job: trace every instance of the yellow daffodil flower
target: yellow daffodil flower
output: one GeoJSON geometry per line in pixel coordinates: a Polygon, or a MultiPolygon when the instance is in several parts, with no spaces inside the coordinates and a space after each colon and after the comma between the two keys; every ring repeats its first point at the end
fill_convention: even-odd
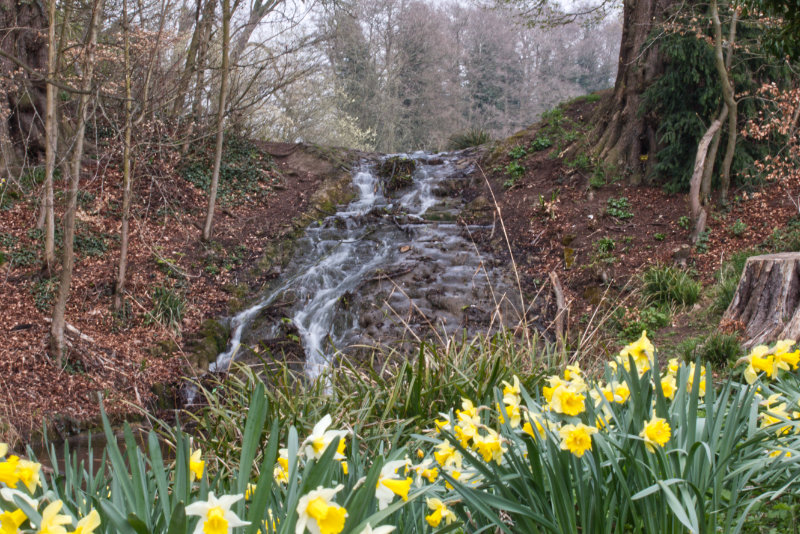
{"type": "Polygon", "coordinates": [[[204,472],[205,461],[202,458],[202,451],[199,449],[195,449],[192,453],[189,460],[189,465],[190,475],[191,481],[198,480],[202,479],[204,472]]]}
{"type": "Polygon", "coordinates": [[[449,525],[455,521],[457,517],[439,498],[427,498],[427,507],[433,512],[424,518],[431,527],[436,528],[440,525],[442,521],[445,521],[445,525],[449,525]]]}
{"type": "Polygon", "coordinates": [[[40,486],[40,476],[41,464],[24,459],[20,459],[17,464],[17,476],[20,482],[22,482],[27,488],[32,495],[36,488],[36,487],[40,486]]]}
{"type": "Polygon", "coordinates": [[[654,356],[654,346],[647,337],[646,331],[643,331],[641,337],[635,342],[628,345],[621,350],[618,360],[624,367],[628,371],[630,371],[630,362],[629,357],[633,359],[637,371],[640,376],[651,367],[654,356]]]}
{"type": "Polygon", "coordinates": [[[645,444],[649,452],[655,453],[655,446],[664,447],[671,437],[671,429],[668,423],[665,419],[654,416],[651,420],[646,422],[642,431],[639,435],[645,440],[645,444]]]}
{"type": "Polygon", "coordinates": [[[578,365],[566,365],[564,373],[564,379],[567,381],[571,381],[575,379],[582,379],[583,374],[582,371],[578,365]]]}
{"type": "Polygon", "coordinates": [[[630,395],[630,390],[628,384],[625,382],[618,382],[614,381],[610,386],[613,392],[613,401],[619,404],[624,404],[628,399],[630,395]]]}
{"type": "Polygon", "coordinates": [[[94,509],[79,521],[75,530],[70,534],[92,534],[101,524],[101,520],[98,512],[94,509]]]}
{"type": "Polygon", "coordinates": [[[525,416],[526,421],[521,430],[535,439],[541,437],[545,437],[545,428],[542,423],[542,416],[538,414],[532,414],[526,411],[525,416]]]}
{"type": "Polygon", "coordinates": [[[302,534],[307,529],[313,534],[338,534],[344,529],[345,521],[348,514],[345,508],[332,501],[335,494],[342,489],[342,484],[334,488],[325,488],[321,486],[300,498],[297,508],[298,520],[294,534],[302,534]]]}
{"type": "Polygon", "coordinates": [[[38,534],[66,534],[67,532],[63,525],[71,524],[72,520],[69,516],[58,514],[64,504],[60,499],[49,504],[42,513],[42,519],[38,534]]]}
{"type": "Polygon", "coordinates": [[[8,445],[5,443],[0,442],[0,459],[4,458],[6,455],[8,451],[8,445]]]}
{"type": "Polygon", "coordinates": [[[503,391],[503,395],[505,396],[509,395],[518,396],[521,394],[521,387],[519,378],[514,374],[511,384],[506,381],[501,382],[504,386],[503,391]]]}
{"type": "Polygon", "coordinates": [[[0,534],[16,534],[19,532],[19,528],[25,521],[27,517],[23,511],[19,509],[12,511],[5,511],[0,514],[0,534]]]}
{"type": "MultiPolygon", "coordinates": [[[[332,423],[332,417],[327,413],[314,427],[311,434],[303,443],[305,450],[304,450],[306,458],[320,459],[323,454],[329,445],[339,437],[341,443],[349,433],[347,430],[327,430],[332,423]]],[[[345,458],[339,451],[337,446],[337,451],[333,459],[341,460],[345,458]]]]}
{"type": "Polygon", "coordinates": [[[190,504],[184,509],[187,515],[199,516],[200,518],[192,534],[230,534],[233,528],[250,524],[249,522],[243,521],[231,510],[232,505],[244,497],[242,494],[236,495],[224,495],[219,498],[215,497],[214,493],[210,491],[207,501],[201,501],[190,504]]]}
{"type": "Polygon", "coordinates": [[[283,448],[279,450],[279,455],[277,459],[277,464],[273,470],[273,479],[279,484],[284,484],[288,483],[289,479],[288,449],[283,448]]]}
{"type": "Polygon", "coordinates": [[[675,376],[671,374],[667,374],[660,380],[661,387],[664,397],[670,400],[673,400],[677,389],[676,380],[675,376]]]}
{"type": "Polygon", "coordinates": [[[582,423],[575,425],[569,424],[562,426],[559,432],[561,438],[560,449],[567,450],[579,458],[588,450],[592,450],[592,435],[598,432],[597,427],[588,426],[582,423]]]}
{"type": "Polygon", "coordinates": [[[553,393],[552,398],[549,404],[549,408],[553,411],[571,416],[579,415],[585,411],[585,403],[584,405],[585,396],[574,391],[568,387],[562,385],[557,387],[553,393]]]}
{"type": "Polygon", "coordinates": [[[499,465],[502,463],[502,456],[505,450],[502,446],[502,439],[496,431],[487,428],[485,437],[479,434],[474,437],[473,446],[477,452],[481,455],[484,461],[488,463],[493,460],[499,465]]]}
{"type": "Polygon", "coordinates": [[[401,467],[405,469],[409,463],[407,460],[398,460],[388,462],[382,467],[376,487],[375,497],[378,501],[380,510],[385,509],[392,501],[395,495],[400,496],[404,502],[408,500],[408,493],[413,480],[409,477],[398,476],[397,472],[401,467]]]}
{"type": "Polygon", "coordinates": [[[557,375],[553,375],[548,378],[548,386],[543,386],[543,395],[547,403],[550,403],[555,392],[558,387],[563,386],[568,386],[567,382],[563,380],[557,375]]]}
{"type": "Polygon", "coordinates": [[[16,488],[16,486],[19,481],[19,477],[17,467],[19,461],[19,457],[11,455],[4,462],[0,462],[0,483],[3,483],[10,488],[16,488]]]}

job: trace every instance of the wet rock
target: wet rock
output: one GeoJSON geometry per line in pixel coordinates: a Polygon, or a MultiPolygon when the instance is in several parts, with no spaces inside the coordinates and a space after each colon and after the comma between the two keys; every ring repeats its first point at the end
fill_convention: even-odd
{"type": "Polygon", "coordinates": [[[412,159],[402,156],[394,156],[383,161],[379,167],[378,174],[383,180],[384,190],[388,193],[394,192],[400,189],[413,185],[413,174],[416,167],[416,162],[412,159]]]}
{"type": "Polygon", "coordinates": [[[189,363],[196,375],[201,375],[208,372],[209,364],[215,361],[218,355],[226,350],[228,340],[230,333],[229,327],[221,322],[213,319],[207,319],[187,342],[186,350],[189,363]]]}

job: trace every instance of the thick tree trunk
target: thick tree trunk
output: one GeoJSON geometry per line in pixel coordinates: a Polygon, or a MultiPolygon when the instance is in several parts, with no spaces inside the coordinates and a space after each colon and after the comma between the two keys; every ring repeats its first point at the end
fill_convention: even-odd
{"type": "Polygon", "coordinates": [[[597,117],[597,125],[593,133],[595,141],[594,152],[605,163],[615,166],[626,175],[632,184],[640,183],[650,172],[654,163],[657,124],[653,117],[641,115],[641,95],[663,72],[663,62],[657,41],[650,41],[653,32],[669,13],[674,6],[680,3],[676,0],[624,0],[623,30],[617,76],[613,93],[601,108],[597,117]]]}
{"type": "Polygon", "coordinates": [[[0,40],[0,52],[11,57],[0,56],[0,70],[6,79],[4,83],[5,90],[0,98],[0,175],[5,178],[18,179],[23,164],[36,163],[45,150],[45,134],[42,120],[45,110],[45,84],[38,77],[34,78],[27,72],[20,72],[14,58],[40,73],[46,72],[47,63],[47,12],[42,2],[25,2],[13,0],[0,0],[0,26],[2,33],[0,40]]]}
{"type": "Polygon", "coordinates": [[[57,296],[53,311],[50,341],[50,354],[62,365],[65,353],[65,343],[64,332],[66,324],[65,318],[67,301],[70,293],[74,261],[75,219],[83,150],[85,128],[89,112],[89,99],[93,81],[96,42],[100,16],[103,9],[103,0],[95,0],[85,45],[81,87],[82,93],[79,100],[78,115],[74,146],[69,171],[69,187],[63,225],[64,231],[64,239],[62,255],[62,268],[57,296]]]}
{"type": "Polygon", "coordinates": [[[751,257],[747,261],[735,295],[723,316],[722,323],[743,329],[746,340],[745,346],[749,348],[759,344],[766,344],[779,339],[797,339],[800,334],[800,253],[781,253],[751,257]]]}
{"type": "Polygon", "coordinates": [[[219,179],[223,146],[225,110],[227,97],[229,61],[230,27],[231,12],[230,7],[230,0],[222,0],[223,9],[222,14],[223,18],[222,25],[222,58],[220,90],[218,102],[216,129],[217,127],[215,153],[208,207],[202,237],[203,241],[209,241],[212,235],[213,219],[219,179]]]}

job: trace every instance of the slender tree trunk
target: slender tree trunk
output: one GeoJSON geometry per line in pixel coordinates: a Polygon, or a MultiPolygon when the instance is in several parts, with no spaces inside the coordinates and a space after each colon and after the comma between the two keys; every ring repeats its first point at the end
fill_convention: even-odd
{"type": "Polygon", "coordinates": [[[215,2],[212,0],[207,0],[205,11],[201,19],[201,28],[195,68],[196,79],[192,104],[192,117],[189,123],[181,149],[181,154],[186,155],[191,144],[193,133],[202,120],[202,108],[203,88],[205,85],[205,66],[208,48],[208,41],[210,37],[211,24],[215,2]]]}
{"type": "MultiPolygon", "coordinates": [[[[45,130],[46,134],[45,171],[44,207],[45,217],[45,241],[43,263],[45,273],[48,277],[52,276],[56,260],[55,255],[55,227],[53,182],[56,157],[57,153],[58,127],[56,116],[56,86],[47,82],[46,93],[45,130]]],[[[55,34],[56,18],[56,0],[49,0],[48,55],[48,79],[53,80],[56,75],[56,63],[58,52],[58,47],[55,34]]]]}
{"type": "Polygon", "coordinates": [[[131,160],[132,110],[131,77],[128,8],[128,0],[123,0],[124,57],[125,79],[125,122],[123,156],[123,190],[122,219],[120,235],[120,256],[113,305],[114,312],[119,312],[123,305],[126,277],[129,236],[129,220],[132,191],[131,160]]]}
{"type": "Polygon", "coordinates": [[[72,155],[66,209],[64,217],[64,240],[62,256],[62,269],[58,291],[53,311],[53,318],[51,326],[50,349],[51,356],[57,359],[59,366],[63,364],[65,353],[65,339],[64,335],[66,306],[70,291],[74,264],[74,250],[75,218],[82,160],[85,129],[89,111],[89,93],[92,88],[94,69],[95,52],[99,22],[103,6],[103,0],[95,0],[89,25],[84,54],[83,73],[81,87],[82,93],[79,100],[78,118],[72,155]]]}
{"type": "Polygon", "coordinates": [[[737,103],[734,97],[733,85],[728,73],[731,63],[735,41],[738,12],[734,9],[728,41],[729,50],[727,63],[723,58],[722,30],[719,17],[717,0],[711,0],[711,15],[714,31],[715,64],[722,87],[723,99],[728,109],[728,125],[726,150],[721,171],[721,177],[720,200],[723,204],[727,202],[727,196],[730,185],[730,170],[735,151],[737,135],[737,103]]]}
{"type": "Polygon", "coordinates": [[[707,216],[706,212],[702,205],[701,198],[701,188],[703,180],[706,175],[706,171],[709,166],[713,168],[714,160],[708,156],[709,146],[719,132],[722,122],[727,114],[727,108],[724,106],[719,116],[714,120],[700,140],[697,151],[693,173],[690,182],[690,187],[689,198],[691,217],[694,224],[694,229],[691,235],[691,241],[695,243],[699,235],[704,231],[707,216]]]}
{"type": "Polygon", "coordinates": [[[210,240],[212,235],[214,209],[217,193],[223,148],[224,122],[228,83],[230,32],[230,0],[222,0],[222,12],[223,18],[222,25],[222,56],[221,77],[216,126],[216,144],[208,209],[202,236],[204,241],[210,240]]]}
{"type": "MultiPolygon", "coordinates": [[[[714,136],[706,160],[702,181],[700,193],[700,201],[705,204],[711,196],[711,190],[714,165],[720,144],[721,136],[721,130],[718,130],[714,136]]],[[[727,115],[727,108],[725,108],[725,115],[727,115]]]]}
{"type": "MultiPolygon", "coordinates": [[[[184,69],[179,80],[176,96],[172,112],[173,117],[178,118],[182,114],[191,78],[195,71],[198,51],[201,35],[201,16],[202,0],[197,0],[195,16],[195,26],[186,55],[186,61],[184,69]]],[[[209,0],[209,3],[214,4],[209,0]]]]}

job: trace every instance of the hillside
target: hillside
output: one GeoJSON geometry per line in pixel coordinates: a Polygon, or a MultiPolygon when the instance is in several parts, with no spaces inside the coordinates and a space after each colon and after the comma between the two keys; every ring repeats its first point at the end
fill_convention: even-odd
{"type": "MultiPolygon", "coordinates": [[[[110,304],[117,254],[119,184],[112,169],[102,179],[93,164],[85,166],[86,188],[81,198],[76,283],[67,316],[73,329],[68,366],[59,369],[46,355],[47,319],[56,280],[41,277],[39,260],[40,234],[31,218],[35,199],[27,193],[4,197],[0,298],[5,304],[5,342],[0,352],[2,440],[30,439],[47,419],[54,437],[67,435],[98,416],[97,395],[103,395],[108,411],[121,417],[133,415],[142,407],[159,410],[179,404],[181,377],[203,372],[216,353],[224,349],[228,335],[206,320],[234,313],[279,274],[296,238],[308,222],[328,214],[350,194],[348,165],[358,153],[301,145],[236,141],[226,152],[240,189],[224,190],[214,242],[202,244],[199,227],[206,200],[202,187],[203,160],[197,154],[166,168],[155,178],[137,181],[128,306],[120,317],[111,313],[110,304]]],[[[768,250],[792,245],[796,209],[781,186],[772,186],[756,192],[734,192],[735,200],[728,211],[714,211],[709,218],[709,236],[694,248],[688,248],[687,201],[683,194],[668,194],[655,185],[630,187],[595,164],[581,148],[598,100],[592,94],[555,108],[539,123],[489,147],[461,195],[466,202],[465,220],[492,226],[471,236],[481,248],[510,262],[507,234],[525,293],[550,295],[548,273],[555,273],[563,285],[570,311],[568,332],[576,343],[589,325],[598,326],[601,318],[621,302],[626,320],[649,326],[635,295],[636,277],[650,266],[679,264],[705,284],[703,309],[709,304],[720,265],[737,252],[767,243],[768,250]],[[495,217],[493,193],[503,221],[495,217]]],[[[668,345],[680,330],[680,338],[711,330],[716,318],[701,317],[690,309],[671,314],[656,337],[668,345]]],[[[627,335],[604,327],[601,331],[604,341],[592,347],[614,353],[627,335]]]]}

